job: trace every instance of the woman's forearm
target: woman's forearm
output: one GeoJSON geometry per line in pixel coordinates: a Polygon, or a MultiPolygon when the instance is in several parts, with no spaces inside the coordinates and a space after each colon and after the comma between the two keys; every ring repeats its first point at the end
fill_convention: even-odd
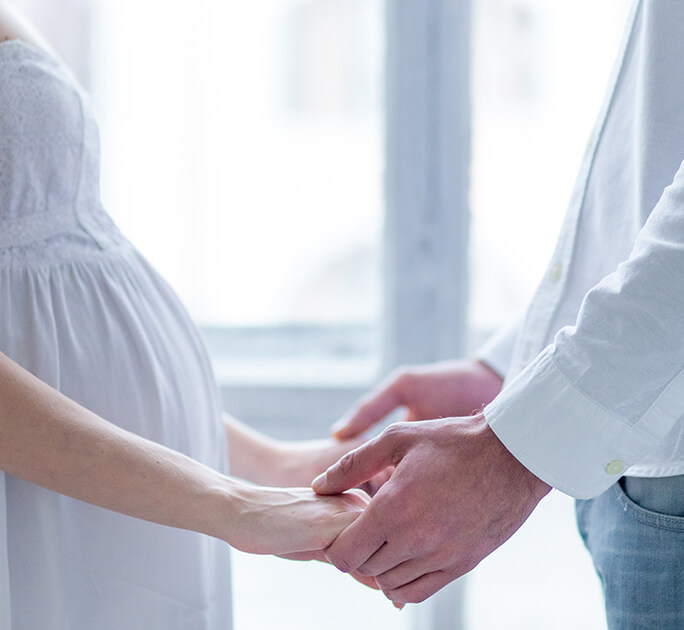
{"type": "Polygon", "coordinates": [[[221,474],[177,452],[128,432],[100,418],[43,383],[0,353],[0,468],[14,475],[46,488],[96,505],[157,523],[198,531],[226,539],[230,537],[229,525],[231,509],[238,508],[240,485],[221,474]]]}
{"type": "Polygon", "coordinates": [[[227,413],[224,413],[223,420],[225,425],[230,474],[254,483],[269,485],[281,485],[276,482],[279,452],[278,441],[267,436],[246,425],[227,413]]]}
{"type": "Polygon", "coordinates": [[[242,423],[226,413],[224,417],[231,474],[254,483],[282,487],[308,487],[315,478],[349,451],[360,445],[364,440],[358,439],[341,441],[329,438],[300,441],[282,441],[271,438],[242,423]]]}
{"type": "Polygon", "coordinates": [[[0,468],[11,474],[46,488],[98,506],[157,523],[213,535],[244,551],[284,555],[324,549],[356,518],[366,505],[367,497],[356,493],[320,499],[309,489],[261,488],[232,479],[177,452],[128,432],[100,418],[45,384],[0,353],[0,468]]]}

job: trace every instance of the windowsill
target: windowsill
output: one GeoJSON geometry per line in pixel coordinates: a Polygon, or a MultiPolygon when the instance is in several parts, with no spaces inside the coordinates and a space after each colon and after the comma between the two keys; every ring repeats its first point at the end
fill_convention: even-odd
{"type": "Polygon", "coordinates": [[[379,371],[379,360],[371,358],[342,359],[333,356],[329,357],[292,358],[288,357],[273,357],[261,359],[217,357],[212,358],[212,364],[217,382],[222,386],[239,387],[269,387],[348,388],[361,388],[370,386],[377,378],[379,371]]]}
{"type": "MultiPolygon", "coordinates": [[[[320,325],[286,325],[267,327],[204,327],[200,329],[210,356],[217,382],[223,388],[296,388],[341,390],[369,388],[382,377],[377,329],[369,325],[324,326],[320,325]]],[[[473,328],[468,339],[468,357],[485,342],[492,331],[473,328]]]]}
{"type": "Polygon", "coordinates": [[[217,381],[223,387],[250,387],[339,388],[344,389],[369,387],[379,376],[380,362],[375,329],[368,325],[325,326],[321,325],[284,325],[268,327],[201,328],[201,332],[209,352],[217,381]]]}

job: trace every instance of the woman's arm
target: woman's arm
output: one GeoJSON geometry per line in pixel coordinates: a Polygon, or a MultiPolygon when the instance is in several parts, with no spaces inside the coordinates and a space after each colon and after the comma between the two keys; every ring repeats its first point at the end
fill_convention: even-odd
{"type": "Polygon", "coordinates": [[[224,417],[231,474],[255,483],[266,485],[284,487],[309,486],[313,480],[341,457],[363,443],[364,439],[352,439],[341,441],[332,438],[303,441],[282,441],[271,438],[253,429],[226,413],[224,417]]]}
{"type": "Polygon", "coordinates": [[[338,533],[359,515],[367,501],[360,493],[334,497],[322,502],[306,489],[259,488],[227,477],[177,452],[128,432],[100,418],[48,386],[0,353],[0,469],[56,492],[112,510],[157,523],[196,531],[217,537],[242,550],[255,553],[288,554],[325,548],[334,540],[338,533]]]}

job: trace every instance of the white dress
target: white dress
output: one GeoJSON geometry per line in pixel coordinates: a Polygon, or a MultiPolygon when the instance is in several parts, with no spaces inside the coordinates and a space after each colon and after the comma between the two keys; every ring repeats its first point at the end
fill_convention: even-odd
{"type": "MultiPolygon", "coordinates": [[[[47,53],[29,44],[13,41],[0,44],[0,350],[47,383],[103,417],[131,431],[168,446],[225,473],[227,467],[219,394],[201,340],[177,297],[113,224],[100,205],[98,132],[89,104],[70,73],[47,53]]],[[[0,472],[0,630],[228,630],[231,626],[230,550],[225,543],[194,533],[154,525],[73,500],[0,472]]]]}

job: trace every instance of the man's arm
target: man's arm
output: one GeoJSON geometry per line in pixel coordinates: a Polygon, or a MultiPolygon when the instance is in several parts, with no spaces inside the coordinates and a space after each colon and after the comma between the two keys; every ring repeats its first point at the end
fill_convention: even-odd
{"type": "Polygon", "coordinates": [[[397,468],[364,513],[328,550],[328,556],[338,567],[376,576],[377,583],[394,601],[420,601],[471,568],[514,533],[553,484],[578,497],[593,497],[611,486],[627,466],[636,462],[661,441],[684,414],[684,169],[684,164],[639,234],[629,259],[587,294],[575,327],[562,330],[551,345],[476,418],[394,425],[376,440],[348,455],[313,483],[320,493],[337,492],[358,483],[382,465],[395,464],[397,468]]]}
{"type": "Polygon", "coordinates": [[[313,487],[319,493],[332,494],[357,484],[389,466],[396,466],[390,478],[377,493],[363,515],[340,535],[326,552],[327,558],[340,569],[374,577],[378,586],[396,603],[422,601],[450,582],[472,569],[483,558],[503,543],[519,528],[550,488],[521,465],[506,449],[487,426],[481,413],[475,416],[390,425],[381,435],[347,455],[314,482],[313,487]]]}
{"type": "Polygon", "coordinates": [[[523,464],[548,483],[577,498],[595,497],[612,485],[629,466],[638,462],[661,442],[684,414],[684,238],[684,163],[639,234],[629,258],[588,293],[584,300],[575,326],[561,330],[551,345],[506,388],[484,412],[493,431],[523,464]]]}

